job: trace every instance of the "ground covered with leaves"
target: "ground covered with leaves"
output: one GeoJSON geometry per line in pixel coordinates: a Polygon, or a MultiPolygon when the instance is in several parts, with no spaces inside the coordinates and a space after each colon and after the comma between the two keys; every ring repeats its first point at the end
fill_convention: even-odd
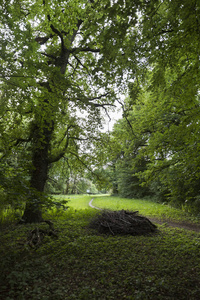
{"type": "MultiPolygon", "coordinates": [[[[10,300],[15,299],[44,299],[54,300],[73,299],[152,299],[180,299],[187,299],[194,300],[199,299],[200,291],[200,233],[177,228],[166,227],[165,225],[158,225],[159,232],[152,236],[133,236],[129,235],[121,236],[115,236],[97,233],[97,231],[88,227],[89,223],[97,212],[91,209],[76,211],[72,209],[62,214],[53,221],[58,237],[45,235],[42,244],[38,247],[30,247],[27,242],[27,236],[36,225],[13,225],[2,229],[0,240],[1,269],[0,274],[0,299],[10,300]]],[[[47,224],[37,225],[45,229],[47,224]]]]}

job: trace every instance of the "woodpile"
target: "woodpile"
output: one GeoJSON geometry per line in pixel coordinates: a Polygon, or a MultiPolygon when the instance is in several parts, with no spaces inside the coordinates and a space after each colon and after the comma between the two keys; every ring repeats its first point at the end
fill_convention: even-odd
{"type": "Polygon", "coordinates": [[[100,213],[91,221],[89,226],[90,228],[98,230],[99,233],[102,233],[116,235],[144,235],[151,234],[157,231],[157,226],[155,225],[147,218],[138,214],[138,211],[130,211],[126,210],[114,211],[109,211],[105,210],[100,213]]]}

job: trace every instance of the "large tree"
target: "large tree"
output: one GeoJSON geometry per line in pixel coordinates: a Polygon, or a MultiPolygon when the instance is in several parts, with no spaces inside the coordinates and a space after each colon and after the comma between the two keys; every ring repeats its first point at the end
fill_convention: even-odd
{"type": "Polygon", "coordinates": [[[15,151],[24,147],[26,158],[24,165],[29,172],[30,180],[30,188],[23,217],[24,222],[37,222],[42,220],[41,199],[50,166],[64,156],[66,152],[80,160],[86,165],[90,163],[88,149],[95,138],[100,124],[101,110],[113,104],[116,97],[117,86],[123,85],[125,70],[132,67],[126,55],[127,44],[138,17],[137,12],[140,2],[125,1],[91,0],[70,0],[66,1],[50,0],[36,0],[32,1],[16,0],[11,1],[3,0],[0,5],[1,12],[0,21],[1,43],[1,75],[1,102],[5,110],[1,115],[1,157],[7,157],[15,151]]]}
{"type": "Polygon", "coordinates": [[[146,171],[139,172],[144,181],[148,181],[161,183],[161,192],[177,203],[184,206],[191,202],[199,211],[199,202],[200,158],[199,154],[200,138],[199,118],[200,112],[200,105],[199,92],[200,88],[199,77],[200,65],[199,61],[200,35],[199,27],[200,21],[200,3],[196,1],[152,1],[141,13],[141,36],[140,43],[143,44],[144,61],[147,65],[146,72],[138,72],[136,77],[130,85],[130,97],[125,106],[124,117],[127,121],[131,130],[127,131],[129,143],[127,153],[132,154],[137,141],[142,139],[143,143],[138,145],[138,154],[132,165],[144,157],[148,162],[146,171]]]}

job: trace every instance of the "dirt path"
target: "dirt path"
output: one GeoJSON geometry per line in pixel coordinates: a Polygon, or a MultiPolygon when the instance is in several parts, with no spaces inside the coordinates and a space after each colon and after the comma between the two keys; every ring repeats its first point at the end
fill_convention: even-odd
{"type": "Polygon", "coordinates": [[[97,207],[92,204],[92,203],[94,199],[93,197],[89,203],[89,206],[92,208],[99,210],[103,210],[102,209],[97,207]]]}
{"type": "Polygon", "coordinates": [[[167,220],[162,220],[162,221],[156,218],[151,218],[150,216],[149,220],[154,223],[161,224],[159,225],[166,224],[166,226],[176,227],[178,228],[182,228],[188,230],[194,231],[196,232],[200,232],[200,225],[198,224],[193,224],[185,222],[175,222],[165,219],[167,220]]]}
{"type": "MultiPolygon", "coordinates": [[[[167,220],[162,220],[162,221],[156,218],[150,218],[152,217],[148,218],[151,222],[156,223],[162,225],[162,224],[166,224],[166,226],[177,227],[177,228],[181,228],[192,231],[199,232],[200,232],[200,224],[192,224],[185,222],[175,222],[165,219],[167,220]]],[[[94,199],[93,197],[89,203],[89,206],[92,208],[99,210],[103,210],[104,209],[94,206],[92,203],[94,199]]]]}

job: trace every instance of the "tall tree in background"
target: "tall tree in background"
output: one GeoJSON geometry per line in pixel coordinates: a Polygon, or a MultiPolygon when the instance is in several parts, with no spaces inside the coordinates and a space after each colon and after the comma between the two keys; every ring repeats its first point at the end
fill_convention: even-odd
{"type": "Polygon", "coordinates": [[[11,1],[3,0],[0,5],[1,12],[0,21],[1,43],[1,75],[1,101],[5,111],[2,115],[1,157],[9,156],[13,150],[17,151],[23,144],[26,149],[26,166],[29,171],[30,179],[30,193],[27,197],[26,207],[23,217],[24,222],[37,222],[42,220],[41,203],[41,193],[43,193],[50,165],[64,156],[66,152],[81,161],[86,165],[89,163],[88,149],[92,141],[96,138],[97,130],[101,126],[100,115],[101,109],[105,109],[114,103],[116,90],[123,82],[123,75],[126,68],[130,68],[130,64],[125,53],[128,37],[137,21],[137,12],[139,1],[133,6],[131,1],[117,1],[111,2],[107,0],[98,1],[74,0],[63,1],[53,0],[36,0],[32,1],[16,0],[11,1]]]}
{"type": "Polygon", "coordinates": [[[149,153],[156,163],[154,163],[154,174],[160,174],[163,182],[167,183],[169,187],[174,200],[184,205],[185,201],[195,203],[200,206],[199,200],[200,160],[199,150],[200,144],[200,130],[199,126],[200,106],[199,92],[200,88],[199,76],[200,70],[200,2],[198,1],[166,1],[155,4],[154,8],[144,15],[144,35],[149,41],[147,48],[152,53],[149,62],[153,62],[153,72],[150,82],[151,95],[144,113],[149,121],[153,132],[149,140],[149,153]],[[147,109],[148,105],[152,113],[147,115],[147,109]],[[151,29],[148,27],[151,23],[151,29]]]}
{"type": "Polygon", "coordinates": [[[183,206],[187,203],[195,204],[198,210],[200,205],[199,199],[200,161],[199,149],[200,145],[200,102],[199,95],[200,85],[199,81],[200,63],[199,59],[200,39],[200,3],[196,1],[183,1],[152,1],[141,13],[141,42],[143,41],[143,48],[144,60],[148,66],[146,74],[138,73],[130,89],[130,98],[127,102],[124,116],[132,129],[132,145],[130,142],[128,153],[134,150],[135,143],[140,136],[143,140],[143,146],[139,145],[135,163],[144,157],[148,162],[146,170],[140,172],[141,178],[146,181],[157,181],[161,183],[161,192],[166,192],[166,196],[183,206]]]}
{"type": "Polygon", "coordinates": [[[144,156],[139,158],[138,157],[139,152],[141,148],[145,146],[146,142],[145,136],[137,132],[134,126],[134,120],[130,116],[133,108],[130,104],[130,110],[128,114],[128,106],[131,101],[131,98],[126,98],[124,108],[124,117],[115,124],[111,136],[111,145],[112,151],[110,151],[111,160],[111,164],[114,165],[115,171],[115,179],[118,189],[119,194],[124,197],[131,198],[141,198],[147,196],[151,194],[149,188],[141,186],[141,182],[138,177],[137,174],[146,170],[148,161],[144,156]],[[127,110],[125,112],[125,105],[127,110]],[[115,160],[112,158],[115,157],[115,160]]]}

